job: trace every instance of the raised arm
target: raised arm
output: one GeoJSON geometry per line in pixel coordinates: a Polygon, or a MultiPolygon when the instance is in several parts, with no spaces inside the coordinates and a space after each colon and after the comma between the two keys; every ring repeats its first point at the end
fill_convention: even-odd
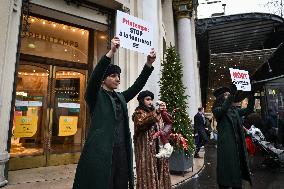
{"type": "Polygon", "coordinates": [[[122,92],[122,94],[127,102],[128,102],[132,99],[142,90],[146,83],[149,77],[154,69],[152,65],[156,58],[156,54],[153,48],[150,53],[151,54],[147,56],[147,62],[144,67],[142,71],[139,76],[131,87],[129,87],[126,91],[122,92]]]}
{"type": "Polygon", "coordinates": [[[120,43],[119,39],[116,37],[112,39],[111,43],[111,48],[109,52],[100,59],[100,60],[94,69],[92,73],[88,82],[85,94],[85,99],[89,107],[91,112],[92,112],[96,101],[98,91],[100,90],[101,85],[103,77],[107,69],[107,68],[111,62],[111,59],[112,57],[119,47],[120,43]]]}
{"type": "Polygon", "coordinates": [[[212,111],[214,116],[217,120],[223,116],[228,110],[231,106],[233,102],[234,98],[234,95],[229,95],[227,99],[226,99],[222,105],[223,106],[215,107],[214,107],[212,111]]]}
{"type": "Polygon", "coordinates": [[[133,115],[132,118],[132,119],[134,122],[134,132],[137,133],[151,129],[152,126],[157,122],[158,122],[159,118],[157,112],[155,111],[147,113],[147,112],[140,110],[136,110],[133,115]]]}

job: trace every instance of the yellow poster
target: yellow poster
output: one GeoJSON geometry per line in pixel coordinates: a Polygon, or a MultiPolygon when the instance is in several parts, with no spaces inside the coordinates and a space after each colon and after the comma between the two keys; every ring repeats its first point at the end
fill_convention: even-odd
{"type": "Polygon", "coordinates": [[[76,116],[60,116],[59,123],[59,132],[58,136],[68,136],[75,135],[77,131],[78,117],[76,116]]]}
{"type": "Polygon", "coordinates": [[[27,137],[32,137],[36,133],[37,129],[38,116],[15,116],[15,124],[14,135],[16,138],[27,137]]]}

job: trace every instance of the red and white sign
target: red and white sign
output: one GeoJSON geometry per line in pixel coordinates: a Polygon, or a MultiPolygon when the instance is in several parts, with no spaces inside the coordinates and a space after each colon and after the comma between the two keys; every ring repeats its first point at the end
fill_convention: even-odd
{"type": "Polygon", "coordinates": [[[251,91],[251,87],[249,75],[248,71],[242,70],[237,69],[229,68],[232,82],[236,85],[237,89],[238,90],[247,91],[251,91]]]}
{"type": "Polygon", "coordinates": [[[116,26],[116,36],[119,37],[120,41],[120,46],[124,48],[136,51],[143,53],[147,55],[149,54],[151,49],[153,46],[153,28],[151,24],[143,20],[125,13],[120,11],[117,11],[116,26]]]}

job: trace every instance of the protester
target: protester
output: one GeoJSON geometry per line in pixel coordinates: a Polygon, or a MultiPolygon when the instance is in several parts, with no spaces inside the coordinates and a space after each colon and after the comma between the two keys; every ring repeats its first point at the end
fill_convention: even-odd
{"type": "Polygon", "coordinates": [[[205,108],[201,107],[199,109],[198,107],[198,112],[194,117],[194,132],[196,136],[196,148],[194,156],[196,158],[200,158],[199,153],[201,147],[205,145],[209,141],[208,136],[205,129],[206,123],[206,121],[204,113],[204,109],[205,108]]]}
{"type": "Polygon", "coordinates": [[[231,188],[238,189],[242,188],[242,179],[249,181],[251,183],[250,173],[247,160],[247,154],[243,128],[240,122],[240,117],[245,115],[253,111],[254,105],[254,98],[251,92],[248,105],[246,109],[240,109],[233,106],[233,103],[235,99],[237,90],[234,84],[230,88],[226,87],[222,87],[214,91],[214,95],[216,98],[215,102],[214,102],[212,111],[217,121],[218,138],[217,143],[217,182],[220,189],[233,187],[231,188]]]}
{"type": "Polygon", "coordinates": [[[85,189],[89,188],[104,189],[121,189],[134,188],[132,150],[131,137],[129,127],[129,120],[127,110],[127,103],[137,95],[143,88],[153,70],[152,64],[156,57],[154,48],[147,57],[147,62],[140,75],[132,86],[122,93],[113,91],[117,89],[120,83],[120,75],[121,71],[119,67],[111,64],[111,59],[118,49],[120,45],[120,39],[116,37],[111,40],[111,48],[107,54],[103,56],[96,66],[91,75],[88,83],[85,98],[89,108],[91,117],[91,122],[89,131],[77,168],[73,186],[73,189],[85,189]]]}
{"type": "MultiPolygon", "coordinates": [[[[169,171],[169,163],[167,158],[156,159],[156,154],[159,148],[158,141],[154,139],[155,137],[155,133],[161,129],[163,129],[163,119],[160,112],[166,111],[166,106],[161,106],[156,111],[153,105],[154,94],[149,91],[143,91],[139,93],[137,98],[139,105],[136,109],[132,117],[134,124],[134,146],[136,165],[137,180],[136,189],[167,189],[171,188],[171,183],[169,171]]],[[[168,116],[166,119],[170,119],[168,116]]]]}

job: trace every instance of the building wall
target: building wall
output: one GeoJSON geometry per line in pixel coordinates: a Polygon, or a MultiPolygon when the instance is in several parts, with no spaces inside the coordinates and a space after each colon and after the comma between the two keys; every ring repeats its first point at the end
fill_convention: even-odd
{"type": "MultiPolygon", "coordinates": [[[[7,147],[8,134],[10,117],[11,102],[12,98],[13,87],[16,57],[18,41],[18,37],[20,21],[21,9],[21,0],[8,0],[1,2],[0,11],[0,72],[0,124],[1,122],[0,131],[0,162],[4,160],[8,158],[7,147]]],[[[4,177],[4,164],[0,163],[0,186],[1,186],[7,183],[4,177]]]]}
{"type": "MultiPolygon", "coordinates": [[[[1,123],[0,132],[0,157],[7,148],[7,144],[9,124],[14,77],[20,19],[21,0],[10,0],[1,3],[0,32],[0,59],[1,57],[0,66],[0,119],[1,123]],[[17,5],[13,5],[15,1],[17,5]]],[[[158,82],[161,76],[161,63],[163,55],[163,39],[165,39],[167,46],[171,43],[173,45],[177,44],[173,12],[172,7],[172,0],[157,1],[149,0],[119,0],[118,2],[122,3],[122,7],[126,7],[130,9],[130,14],[145,20],[151,22],[154,27],[154,47],[157,53],[157,59],[153,65],[155,68],[146,85],[143,90],[151,90],[155,95],[155,100],[159,99],[158,95],[160,89],[158,82]]],[[[120,91],[123,91],[132,85],[141,71],[146,61],[147,56],[146,55],[121,48],[114,58],[114,63],[119,65],[122,69],[120,91]]],[[[72,15],[78,16],[85,19],[90,22],[91,21],[107,24],[107,16],[99,13],[98,11],[74,5],[68,5],[62,0],[31,0],[31,2],[42,7],[47,7],[51,10],[57,10],[72,15]]],[[[131,131],[133,134],[133,123],[131,119],[132,114],[138,104],[136,98],[128,103],[131,131]]],[[[199,73],[197,69],[195,72],[195,78],[198,82],[196,88],[199,87],[199,91],[195,91],[200,101],[199,73]]],[[[194,62],[197,63],[196,49],[194,52],[194,62]]],[[[194,27],[192,27],[192,38],[195,38],[194,27]]],[[[191,46],[195,49],[195,40],[193,40],[191,46]]],[[[0,171],[3,171],[3,165],[0,164],[0,171]]],[[[67,17],[65,21],[69,21],[67,17]]],[[[94,58],[94,62],[98,61],[94,58]]],[[[0,173],[0,180],[1,178],[1,172],[0,173]]]]}

